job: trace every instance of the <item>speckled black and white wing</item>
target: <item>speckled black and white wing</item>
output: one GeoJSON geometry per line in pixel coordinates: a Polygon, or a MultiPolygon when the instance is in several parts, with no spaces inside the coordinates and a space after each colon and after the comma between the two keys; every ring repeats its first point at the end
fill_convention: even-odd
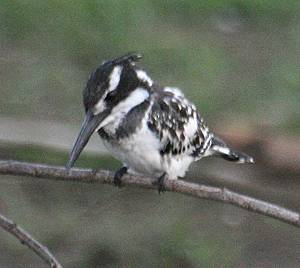
{"type": "Polygon", "coordinates": [[[200,158],[204,155],[209,144],[208,140],[210,135],[209,131],[195,107],[192,103],[188,101],[180,90],[176,88],[165,87],[157,90],[154,94],[153,102],[148,121],[148,126],[157,136],[160,140],[161,147],[160,152],[161,156],[167,158],[183,156],[188,156],[192,157],[194,161],[200,158]]]}
{"type": "Polygon", "coordinates": [[[167,87],[160,87],[139,67],[134,63],[142,56],[135,54],[129,54],[105,62],[93,72],[83,93],[83,100],[86,113],[84,122],[71,153],[67,167],[71,168],[91,136],[94,132],[98,132],[106,147],[116,159],[120,160],[129,172],[156,176],[160,185],[163,178],[176,179],[184,176],[190,164],[206,156],[215,155],[231,161],[242,163],[253,162],[252,158],[228,147],[222,139],[214,136],[208,129],[193,104],[186,99],[179,89],[167,87]]]}

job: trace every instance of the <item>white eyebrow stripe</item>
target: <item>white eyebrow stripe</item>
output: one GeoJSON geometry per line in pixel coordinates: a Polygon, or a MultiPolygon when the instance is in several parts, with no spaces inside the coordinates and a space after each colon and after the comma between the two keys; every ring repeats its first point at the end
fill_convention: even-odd
{"type": "Polygon", "coordinates": [[[106,106],[104,100],[108,93],[114,91],[117,87],[120,81],[121,76],[123,68],[123,67],[119,65],[114,67],[110,75],[109,76],[109,86],[102,98],[98,100],[98,102],[94,105],[93,110],[93,114],[96,115],[105,110],[106,106]]]}
{"type": "Polygon", "coordinates": [[[92,110],[93,114],[96,115],[105,110],[106,108],[106,104],[105,106],[104,100],[102,97],[94,106],[92,110]]]}
{"type": "Polygon", "coordinates": [[[109,77],[109,86],[107,92],[107,93],[112,91],[116,89],[120,81],[120,79],[123,68],[123,67],[119,65],[115,67],[114,68],[111,73],[109,77]]]}

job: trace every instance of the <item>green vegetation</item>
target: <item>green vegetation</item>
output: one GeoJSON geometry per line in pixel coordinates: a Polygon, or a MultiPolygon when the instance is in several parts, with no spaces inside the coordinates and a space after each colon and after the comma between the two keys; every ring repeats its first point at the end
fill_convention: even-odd
{"type": "Polygon", "coordinates": [[[0,27],[2,78],[0,109],[1,114],[29,117],[33,115],[41,118],[79,122],[83,116],[77,112],[82,99],[80,93],[91,70],[105,59],[131,51],[139,51],[145,55],[141,64],[148,70],[153,78],[163,84],[181,87],[194,101],[208,120],[214,122],[233,119],[252,121],[254,125],[266,124],[284,132],[300,133],[299,49],[300,23],[299,19],[300,1],[261,0],[227,1],[150,1],[146,0],[138,1],[129,0],[125,1],[11,1],[3,0],[0,4],[0,27]]]}
{"type": "MultiPolygon", "coordinates": [[[[69,154],[68,152],[57,150],[51,148],[47,148],[32,144],[24,145],[9,144],[7,143],[4,144],[0,143],[0,159],[12,159],[20,161],[36,162],[43,163],[50,163],[54,165],[60,165],[64,166],[66,164],[69,154]]],[[[83,153],[76,163],[79,167],[97,169],[106,169],[113,170],[117,169],[121,165],[118,161],[111,157],[107,155],[95,155],[87,154],[83,153]]]]}
{"type": "MultiPolygon", "coordinates": [[[[153,78],[165,85],[178,86],[193,100],[212,128],[233,123],[237,125],[250,122],[254,128],[276,134],[281,133],[300,134],[300,78],[299,74],[300,50],[300,0],[210,0],[206,1],[112,0],[100,1],[0,0],[0,95],[0,115],[20,119],[25,118],[53,120],[80,125],[83,113],[81,93],[90,72],[104,60],[131,51],[141,52],[144,56],[141,64],[153,78]]],[[[0,183],[0,211],[18,223],[51,249],[55,256],[67,267],[294,267],[298,264],[299,232],[293,227],[253,214],[244,214],[221,204],[168,193],[160,196],[155,192],[138,189],[119,189],[106,185],[82,184],[59,182],[2,176],[0,183]]],[[[273,188],[262,196],[270,200],[281,200],[293,208],[299,208],[299,202],[289,202],[297,194],[290,195],[287,184],[293,180],[292,176],[282,178],[282,174],[271,175],[257,163],[255,171],[242,167],[234,166],[234,170],[227,177],[240,178],[245,185],[250,173],[265,179],[260,185],[280,184],[283,191],[273,188]]],[[[0,158],[65,165],[68,153],[32,145],[9,145],[0,143],[0,158]]],[[[41,263],[33,254],[1,230],[0,239],[0,267],[40,267],[41,263]]],[[[115,169],[121,164],[110,157],[104,156],[83,154],[75,165],[83,167],[115,169]]],[[[258,196],[264,189],[258,189],[251,186],[248,190],[258,196]]],[[[214,166],[221,173],[226,164],[218,162],[214,166]]],[[[200,171],[210,170],[204,161],[200,165],[200,171]]],[[[259,138],[262,131],[257,131],[259,138]]]]}

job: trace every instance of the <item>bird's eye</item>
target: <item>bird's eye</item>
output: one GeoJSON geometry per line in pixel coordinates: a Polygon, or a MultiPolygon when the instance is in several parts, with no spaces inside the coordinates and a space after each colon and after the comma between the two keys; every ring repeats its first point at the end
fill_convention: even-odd
{"type": "Polygon", "coordinates": [[[111,101],[116,95],[117,91],[115,90],[114,90],[110,92],[106,95],[105,100],[106,101],[111,101]]]}

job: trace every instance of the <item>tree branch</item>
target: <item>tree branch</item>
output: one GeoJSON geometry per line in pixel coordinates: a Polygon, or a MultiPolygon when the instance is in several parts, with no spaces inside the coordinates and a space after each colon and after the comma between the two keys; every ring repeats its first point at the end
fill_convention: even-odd
{"type": "Polygon", "coordinates": [[[30,234],[7,218],[0,214],[0,226],[8,232],[13,235],[23,244],[24,244],[33,251],[45,262],[51,266],[49,267],[56,268],[62,268],[61,264],[55,258],[48,249],[48,248],[44,246],[32,237],[30,234]]]}
{"type": "MultiPolygon", "coordinates": [[[[180,180],[166,180],[166,188],[168,191],[181,193],[187,195],[205,199],[218,201],[224,203],[228,203],[241,208],[268,216],[298,227],[300,227],[300,214],[276,205],[234,192],[227,189],[196,184],[180,180]]],[[[103,170],[80,169],[76,168],[68,170],[63,167],[46,165],[33,163],[29,163],[14,161],[0,161],[0,173],[4,174],[28,176],[55,180],[72,181],[88,183],[99,183],[112,184],[114,173],[109,171],[103,170]]],[[[156,180],[152,178],[129,175],[125,175],[122,179],[122,184],[130,186],[135,186],[150,189],[158,189],[155,185],[156,180]]]]}

